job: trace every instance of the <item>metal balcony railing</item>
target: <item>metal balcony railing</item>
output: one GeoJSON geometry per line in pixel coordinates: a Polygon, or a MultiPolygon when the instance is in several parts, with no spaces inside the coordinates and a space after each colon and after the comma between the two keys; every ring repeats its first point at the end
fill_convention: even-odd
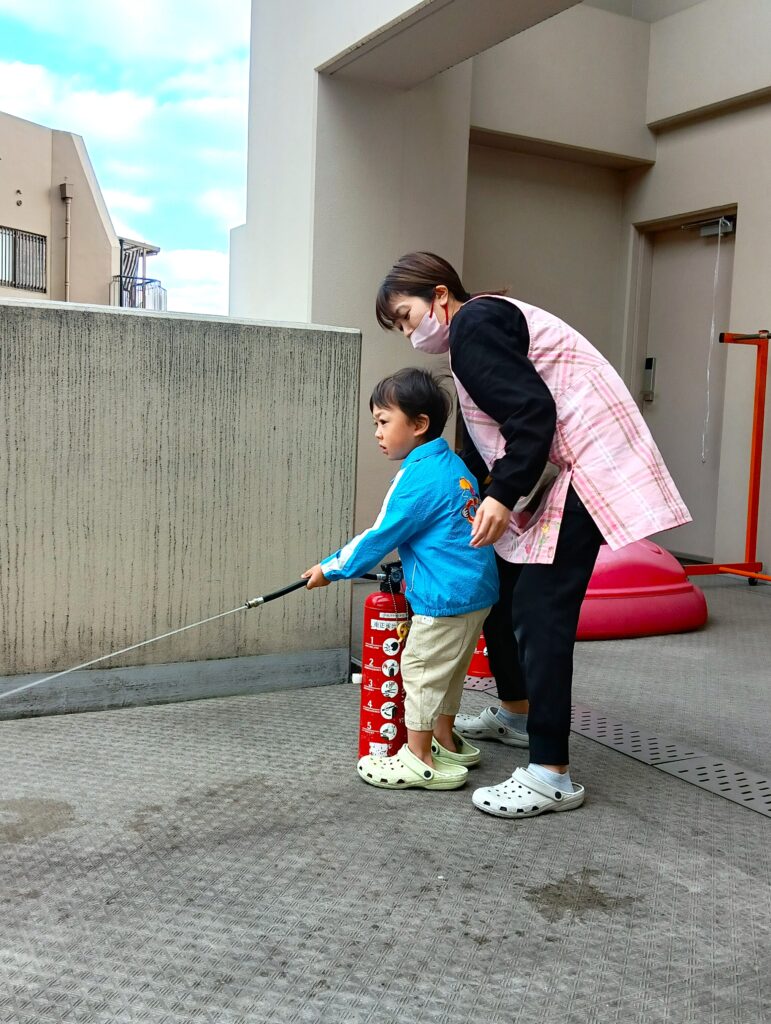
{"type": "Polygon", "coordinates": [[[113,277],[111,288],[111,304],[127,308],[163,311],[167,310],[167,292],[158,279],[124,276],[117,275],[113,277]]]}
{"type": "Polygon", "coordinates": [[[47,288],[46,272],[47,256],[47,240],[45,236],[8,227],[0,226],[0,286],[12,287],[29,291],[46,292],[47,288]]]}

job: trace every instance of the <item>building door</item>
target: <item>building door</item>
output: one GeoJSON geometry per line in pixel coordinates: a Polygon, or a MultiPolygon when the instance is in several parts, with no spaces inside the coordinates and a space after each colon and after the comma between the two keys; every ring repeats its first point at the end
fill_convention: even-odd
{"type": "Polygon", "coordinates": [[[720,331],[728,331],[734,248],[733,233],[717,235],[718,220],[711,227],[715,234],[701,235],[708,227],[683,227],[652,233],[651,292],[646,356],[655,359],[655,379],[652,401],[643,401],[643,415],[693,518],[693,522],[658,535],[654,539],[672,552],[699,560],[712,561],[714,554],[719,466],[725,378],[726,350],[718,341],[720,331]],[[714,308],[714,344],[709,345],[714,308]]]}

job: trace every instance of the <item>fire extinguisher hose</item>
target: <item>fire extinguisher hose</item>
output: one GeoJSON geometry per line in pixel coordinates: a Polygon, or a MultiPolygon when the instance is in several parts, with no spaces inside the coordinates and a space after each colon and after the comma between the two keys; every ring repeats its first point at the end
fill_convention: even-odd
{"type": "Polygon", "coordinates": [[[307,579],[299,579],[265,595],[250,599],[234,608],[217,614],[116,651],[110,653],[37,680],[32,681],[4,692],[0,693],[0,700],[2,700],[47,683],[76,671],[88,668],[97,664],[175,635],[227,616],[271,602],[307,585],[307,579]]]}

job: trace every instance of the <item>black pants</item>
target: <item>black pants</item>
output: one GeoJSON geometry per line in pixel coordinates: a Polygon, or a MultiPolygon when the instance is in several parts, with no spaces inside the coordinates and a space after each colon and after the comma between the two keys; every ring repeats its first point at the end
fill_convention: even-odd
{"type": "Polygon", "coordinates": [[[520,565],[507,562],[497,557],[501,596],[483,625],[492,673],[496,680],[499,698],[504,701],[529,700],[528,728],[531,762],[541,764],[569,764],[569,743],[574,644],[580,610],[602,540],[601,533],[571,487],[568,494],[553,564],[520,565]]]}

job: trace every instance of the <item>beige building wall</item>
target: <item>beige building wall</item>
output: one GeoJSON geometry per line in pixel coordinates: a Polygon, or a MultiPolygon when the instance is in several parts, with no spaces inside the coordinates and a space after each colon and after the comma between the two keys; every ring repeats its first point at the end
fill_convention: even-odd
{"type": "MultiPolygon", "coordinates": [[[[285,302],[301,316],[364,327],[363,394],[379,374],[416,359],[375,328],[371,304],[375,286],[393,259],[410,248],[434,248],[462,265],[470,288],[501,285],[562,315],[590,337],[622,372],[633,393],[639,392],[645,269],[643,235],[651,226],[727,208],[738,208],[730,328],[746,332],[767,324],[768,241],[771,235],[765,148],[771,135],[771,66],[765,57],[771,37],[771,7],[763,0],[703,0],[682,10],[682,3],[617,3],[569,5],[542,12],[541,24],[502,33],[499,43],[462,64],[451,25],[410,63],[394,49],[387,82],[384,62],[368,56],[374,36],[350,47],[332,71],[363,53],[358,74],[314,76],[307,42],[285,54],[265,52],[270,32],[260,36],[259,19],[283,17],[271,5],[255,0],[255,47],[261,61],[252,84],[253,153],[248,224],[233,236],[242,262],[233,274],[248,302],[285,302]],[[294,110],[295,89],[303,90],[299,120],[266,124],[265,83],[272,74],[294,110]],[[439,40],[454,71],[432,72],[418,85],[413,75],[434,61],[439,40]],[[376,68],[380,78],[364,82],[366,67],[376,68]],[[254,259],[264,263],[252,278],[254,259]]],[[[719,559],[740,559],[745,517],[752,362],[751,352],[729,351],[715,551],[719,559]]],[[[386,470],[374,466],[367,413],[362,411],[358,525],[365,526],[379,502],[386,470]]],[[[771,473],[765,472],[761,521],[771,523],[771,473]]],[[[771,563],[771,527],[761,526],[759,557],[771,563]]],[[[423,16],[442,5],[449,12],[464,7],[461,0],[420,6],[423,16]]],[[[292,16],[315,17],[316,6],[296,0],[292,16]]],[[[407,8],[401,39],[407,54],[413,42],[407,8]]],[[[342,2],[335,9],[341,43],[348,9],[342,2]]]]}
{"type": "Polygon", "coordinates": [[[47,240],[47,288],[45,293],[0,286],[0,297],[62,300],[65,294],[65,204],[61,198],[59,186],[65,181],[72,186],[71,229],[70,301],[109,304],[111,277],[119,272],[119,241],[113,227],[82,138],[73,134],[50,129],[0,112],[0,225],[45,236],[47,240]]]}
{"type": "MultiPolygon", "coordinates": [[[[771,207],[767,167],[771,156],[771,101],[672,129],[659,135],[656,165],[630,183],[625,204],[625,221],[630,226],[629,263],[630,279],[636,274],[635,249],[640,244],[636,224],[642,228],[652,222],[736,206],[738,215],[735,242],[730,324],[720,327],[746,334],[771,325],[771,207]]],[[[727,364],[715,551],[718,559],[726,561],[743,560],[755,361],[753,349],[733,348],[726,353],[727,364]]],[[[771,563],[771,416],[767,416],[759,534],[759,556],[767,565],[771,563]]],[[[627,331],[632,334],[634,306],[632,301],[627,331]]]]}
{"type": "Polygon", "coordinates": [[[579,152],[604,154],[604,162],[612,155],[647,163],[655,158],[655,138],[646,125],[645,119],[650,28],[647,23],[588,6],[577,5],[474,58],[471,129],[507,136],[510,145],[516,140],[570,147],[579,152]]]}
{"type": "MultiPolygon", "coordinates": [[[[508,284],[525,299],[543,295],[543,303],[587,333],[623,373],[634,394],[641,388],[640,366],[644,348],[645,260],[644,233],[651,227],[736,207],[738,211],[730,321],[729,330],[750,332],[771,322],[767,283],[771,276],[771,213],[766,166],[771,136],[771,67],[761,55],[771,39],[771,8],[762,2],[705,1],[649,24],[590,7],[576,7],[475,59],[472,101],[472,139],[524,152],[509,153],[471,148],[464,266],[471,287],[508,284]],[[549,243],[562,230],[568,243],[585,230],[588,218],[593,224],[592,243],[573,266],[567,251],[557,264],[549,243]],[[511,230],[527,233],[529,252],[509,242],[511,230]],[[529,152],[562,157],[562,164],[523,154],[529,152]],[[526,295],[497,270],[530,286],[526,295]],[[579,165],[587,161],[609,165],[592,170],[579,165]],[[617,215],[622,244],[611,228],[617,215]],[[595,336],[585,329],[594,316],[595,336]],[[615,281],[609,263],[618,260],[615,281]],[[499,209],[504,230],[495,225],[499,209]],[[643,75],[649,54],[650,74],[643,75]]],[[[743,559],[754,363],[754,350],[728,350],[715,552],[718,560],[743,559]]],[[[759,558],[771,563],[771,477],[767,459],[761,497],[759,558]]],[[[764,444],[771,451],[771,423],[764,444]]]]}
{"type": "Polygon", "coordinates": [[[312,319],[311,252],[313,233],[317,137],[316,115],[318,76],[315,69],[327,59],[357,42],[413,6],[401,0],[335,0],[320,5],[304,0],[253,0],[251,47],[248,162],[247,177],[247,224],[235,229],[231,253],[230,315],[304,321],[312,319]]]}
{"type": "Polygon", "coordinates": [[[463,267],[465,286],[472,291],[507,288],[509,295],[551,311],[577,328],[619,368],[621,364],[621,323],[623,307],[620,301],[624,173],[609,168],[472,145],[469,155],[466,231],[463,267]]]}
{"type": "Polygon", "coordinates": [[[73,193],[71,208],[71,246],[70,301],[110,305],[110,289],[112,277],[120,273],[120,256],[119,241],[114,229],[83,140],[80,136],[65,132],[52,131],[52,149],[51,286],[57,297],[63,297],[65,206],[59,195],[59,182],[67,182],[72,185],[73,193]]]}
{"type": "Polygon", "coordinates": [[[771,93],[771,67],[768,56],[771,45],[771,11],[767,0],[704,0],[690,8],[652,24],[646,119],[649,125],[660,125],[689,116],[708,113],[748,99],[761,99],[771,93]]]}
{"type": "MultiPolygon", "coordinates": [[[[48,269],[49,289],[45,294],[50,297],[50,263],[52,153],[50,129],[0,112],[0,225],[34,233],[48,237],[48,269]]],[[[0,296],[41,298],[42,293],[0,286],[0,296]]]]}
{"type": "Polygon", "coordinates": [[[441,371],[442,360],[421,360],[402,338],[384,334],[376,325],[373,312],[377,286],[396,258],[414,248],[434,249],[458,264],[462,264],[471,83],[470,55],[572,4],[570,0],[541,0],[512,5],[492,0],[430,0],[420,5],[372,0],[339,0],[333,5],[253,0],[247,223],[232,234],[231,313],[301,319],[358,327],[363,329],[357,529],[371,525],[396,467],[386,462],[373,444],[371,419],[366,400],[376,380],[402,366],[425,362],[441,371]]]}
{"type": "MultiPolygon", "coordinates": [[[[61,670],[228,609],[299,578],[303,570],[339,546],[352,529],[360,342],[358,332],[44,303],[33,304],[0,302],[0,402],[6,427],[0,441],[0,610],[0,675],[61,670]]],[[[234,615],[124,656],[118,665],[152,664],[242,656],[285,655],[311,650],[338,651],[338,682],[349,669],[350,588],[338,585],[312,593],[300,592],[256,610],[234,615]]]]}
{"type": "MultiPolygon", "coordinates": [[[[461,267],[465,214],[468,107],[470,99],[470,67],[467,63],[405,93],[370,85],[319,80],[319,125],[314,238],[312,318],[317,321],[361,325],[363,338],[359,419],[359,464],[356,526],[359,531],[372,524],[398,466],[385,459],[376,447],[368,398],[376,381],[404,366],[419,365],[447,374],[446,359],[417,354],[400,332],[383,332],[374,318],[375,293],[384,275],[399,256],[418,247],[438,252],[461,267]],[[415,173],[412,188],[402,187],[415,173]]],[[[446,433],[452,439],[455,422],[451,419],[446,433]]]]}

